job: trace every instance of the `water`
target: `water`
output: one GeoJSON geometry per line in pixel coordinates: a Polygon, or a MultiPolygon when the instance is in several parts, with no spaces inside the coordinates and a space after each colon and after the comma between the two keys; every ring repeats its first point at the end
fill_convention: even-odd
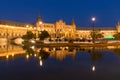
{"type": "Polygon", "coordinates": [[[46,48],[42,47],[26,46],[20,46],[6,45],[8,46],[3,45],[5,46],[0,46],[1,49],[0,54],[0,79],[3,80],[120,80],[120,51],[119,47],[117,47],[111,46],[102,48],[94,47],[70,47],[52,47],[46,48]]]}

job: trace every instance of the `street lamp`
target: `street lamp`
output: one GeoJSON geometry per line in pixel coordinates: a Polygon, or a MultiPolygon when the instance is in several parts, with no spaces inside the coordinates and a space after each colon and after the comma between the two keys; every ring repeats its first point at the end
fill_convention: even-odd
{"type": "Polygon", "coordinates": [[[93,24],[92,27],[93,25],[93,31],[94,29],[94,23],[96,19],[95,17],[91,17],[93,18],[91,19],[93,24]]]}
{"type": "Polygon", "coordinates": [[[95,21],[97,19],[94,17],[92,17],[92,21],[95,21]]]}
{"type": "Polygon", "coordinates": [[[92,17],[91,21],[92,19],[92,28],[93,26],[92,37],[93,43],[95,43],[95,36],[94,27],[94,23],[96,19],[95,17],[92,17]]]}

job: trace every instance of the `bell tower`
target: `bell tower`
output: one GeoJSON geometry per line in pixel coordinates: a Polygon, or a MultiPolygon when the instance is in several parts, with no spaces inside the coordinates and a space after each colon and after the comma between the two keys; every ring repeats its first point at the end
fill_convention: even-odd
{"type": "Polygon", "coordinates": [[[73,18],[72,21],[71,25],[73,26],[76,26],[73,18]]]}
{"type": "Polygon", "coordinates": [[[42,21],[40,15],[39,15],[37,19],[37,21],[42,21]]]}
{"type": "Polygon", "coordinates": [[[35,25],[36,23],[36,27],[38,27],[42,24],[42,20],[40,16],[40,14],[37,19],[35,25]]]}

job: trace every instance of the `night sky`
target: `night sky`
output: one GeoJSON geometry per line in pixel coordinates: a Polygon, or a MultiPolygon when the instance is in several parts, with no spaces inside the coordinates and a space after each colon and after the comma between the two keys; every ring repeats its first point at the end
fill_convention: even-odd
{"type": "Polygon", "coordinates": [[[53,23],[58,20],[61,19],[62,19],[68,24],[70,24],[73,17],[78,28],[79,27],[90,27],[91,25],[91,17],[93,16],[97,17],[96,18],[95,26],[100,27],[112,27],[116,26],[116,25],[120,19],[120,0],[0,0],[0,20],[5,20],[18,22],[33,23],[34,23],[36,19],[38,16],[39,14],[42,18],[43,22],[46,22],[53,23]]]}

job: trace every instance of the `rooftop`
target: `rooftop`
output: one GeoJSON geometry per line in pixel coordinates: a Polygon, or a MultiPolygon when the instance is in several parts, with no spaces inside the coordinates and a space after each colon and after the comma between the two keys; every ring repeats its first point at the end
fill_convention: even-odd
{"type": "Polygon", "coordinates": [[[26,25],[31,25],[32,27],[32,24],[26,23],[15,22],[3,20],[0,20],[0,24],[5,25],[15,26],[26,27],[26,25]]]}

